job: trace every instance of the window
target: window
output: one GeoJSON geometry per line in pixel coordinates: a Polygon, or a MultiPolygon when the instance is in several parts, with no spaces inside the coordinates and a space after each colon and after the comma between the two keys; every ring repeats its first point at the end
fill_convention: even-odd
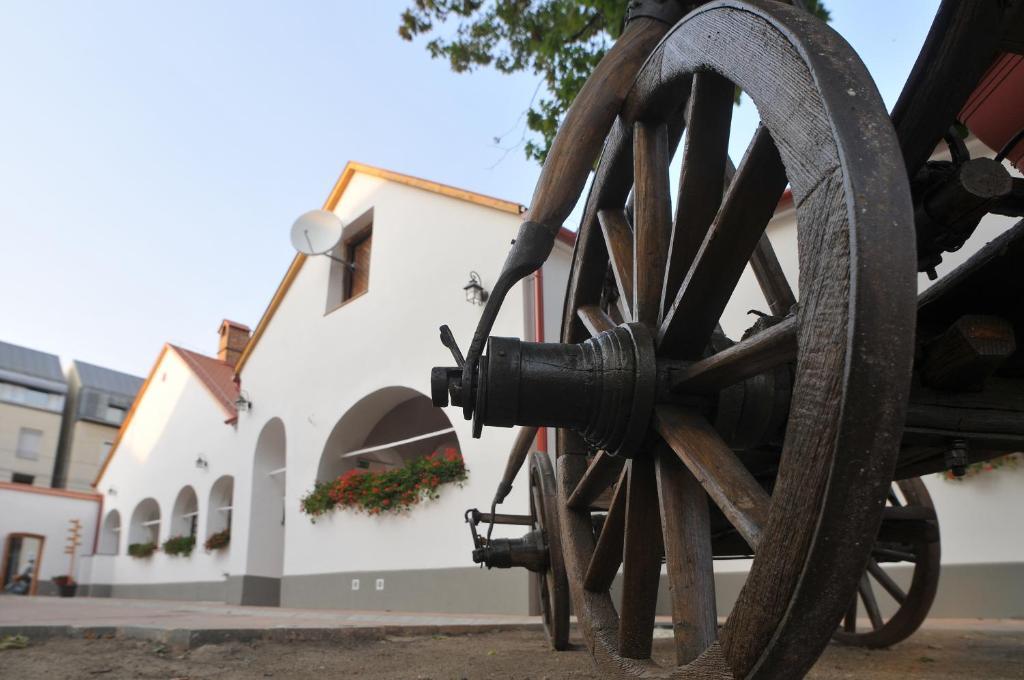
{"type": "Polygon", "coordinates": [[[108,405],[106,409],[106,420],[112,423],[119,425],[122,423],[126,413],[125,409],[120,407],[108,405]]]}
{"type": "Polygon", "coordinates": [[[19,432],[17,448],[16,453],[17,457],[29,460],[38,460],[43,432],[39,430],[28,428],[21,428],[19,432]]]}
{"type": "Polygon", "coordinates": [[[21,484],[32,485],[34,482],[34,476],[20,473],[13,473],[12,478],[12,482],[21,484]]]}
{"type": "Polygon", "coordinates": [[[51,393],[9,383],[0,383],[0,401],[5,401],[11,403],[58,412],[63,411],[64,401],[64,395],[51,393]]]}
{"type": "Polygon", "coordinates": [[[353,239],[345,243],[345,259],[350,265],[347,269],[344,301],[365,293],[368,289],[370,262],[370,254],[372,243],[372,226],[353,239]]]}
{"type": "Polygon", "coordinates": [[[351,222],[345,229],[341,243],[334,251],[330,266],[327,301],[325,313],[330,313],[350,300],[358,297],[368,291],[372,242],[373,210],[371,209],[351,222]]]}

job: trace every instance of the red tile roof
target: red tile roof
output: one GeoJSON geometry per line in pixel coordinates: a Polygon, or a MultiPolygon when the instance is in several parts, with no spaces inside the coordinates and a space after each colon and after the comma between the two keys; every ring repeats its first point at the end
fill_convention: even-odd
{"type": "Polygon", "coordinates": [[[239,395],[239,389],[234,380],[234,370],[231,365],[221,360],[194,352],[174,345],[169,346],[178,354],[232,418],[237,417],[235,401],[239,395]]]}

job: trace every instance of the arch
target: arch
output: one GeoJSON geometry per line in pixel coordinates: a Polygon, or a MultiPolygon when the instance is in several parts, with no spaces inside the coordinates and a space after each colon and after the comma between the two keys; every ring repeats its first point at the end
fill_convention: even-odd
{"type": "Polygon", "coordinates": [[[198,536],[198,501],[196,492],[192,486],[186,485],[179,492],[173,505],[172,514],[169,521],[170,526],[169,537],[186,536],[198,536]]]}
{"type": "Polygon", "coordinates": [[[132,514],[129,529],[129,536],[128,541],[129,545],[139,543],[158,543],[160,536],[160,528],[161,514],[159,505],[156,500],[150,497],[138,502],[132,514]]]}
{"type": "Polygon", "coordinates": [[[226,529],[230,529],[233,511],[233,491],[234,481],[232,476],[224,475],[217,479],[211,487],[207,512],[206,537],[210,536],[226,529]]]}
{"type": "Polygon", "coordinates": [[[286,441],[284,423],[278,418],[273,418],[265,424],[258,437],[254,457],[249,529],[248,536],[247,574],[281,579],[283,571],[285,532],[286,454],[286,441]]]}
{"type": "Polygon", "coordinates": [[[433,406],[429,397],[411,388],[400,386],[390,386],[376,391],[362,398],[345,413],[335,425],[325,444],[318,467],[317,481],[324,482],[332,480],[352,468],[385,469],[400,466],[408,461],[425,456],[439,449],[453,448],[461,453],[457,436],[454,431],[435,436],[419,439],[421,435],[452,429],[452,424],[443,410],[433,406]],[[374,450],[352,456],[346,454],[373,447],[381,447],[374,450]],[[394,442],[407,442],[391,446],[394,442]]]}
{"type": "Polygon", "coordinates": [[[107,555],[117,555],[119,552],[121,529],[121,518],[118,510],[112,509],[106,515],[101,526],[99,541],[97,548],[97,553],[107,555]]]}

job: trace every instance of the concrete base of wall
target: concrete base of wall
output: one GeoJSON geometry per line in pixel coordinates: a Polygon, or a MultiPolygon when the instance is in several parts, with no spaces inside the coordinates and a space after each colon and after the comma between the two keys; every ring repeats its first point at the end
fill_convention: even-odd
{"type": "MultiPolygon", "coordinates": [[[[81,584],[78,592],[81,596],[222,601],[232,604],[283,607],[471,613],[530,614],[535,593],[530,575],[525,569],[487,570],[470,568],[335,573],[285,576],[281,579],[256,576],[232,576],[221,582],[145,584],[81,584]],[[382,589],[377,589],[378,579],[382,580],[382,589]]],[[[939,618],[1024,618],[1024,563],[945,565],[931,616],[939,618]]],[[[716,574],[716,595],[720,616],[729,614],[746,579],[746,572],[716,574]]],[[[670,615],[667,579],[663,575],[659,590],[658,614],[670,615]]],[[[902,567],[886,569],[903,588],[909,587],[911,569],[902,567]]],[[[875,591],[884,616],[891,614],[896,605],[877,587],[875,591]]],[[[618,579],[613,587],[613,597],[619,601],[618,579]]]]}
{"type": "MultiPolygon", "coordinates": [[[[1024,563],[1000,563],[996,564],[955,564],[942,566],[938,591],[930,612],[932,618],[1024,618],[1024,591],[1019,584],[1024,583],[1024,563]]],[[[716,598],[719,616],[728,616],[746,579],[746,572],[715,574],[716,598]]],[[[658,615],[671,615],[667,576],[662,576],[659,588],[657,611],[658,615]]],[[[912,573],[911,567],[885,567],[887,571],[904,590],[909,589],[912,573]]],[[[880,587],[873,583],[876,596],[883,616],[888,617],[896,610],[896,604],[880,587]]],[[[621,596],[619,576],[613,585],[613,596],[618,603],[621,596]]]]}
{"type": "Polygon", "coordinates": [[[243,576],[229,576],[225,582],[225,601],[229,604],[255,606],[281,606],[281,578],[245,575],[243,576]]]}
{"type": "Polygon", "coordinates": [[[529,614],[530,575],[525,569],[493,570],[468,567],[443,569],[337,573],[284,576],[281,588],[281,605],[287,607],[332,608],[340,609],[481,613],[529,614]]]}
{"type": "Polygon", "coordinates": [[[110,597],[136,599],[225,601],[225,581],[217,582],[181,582],[146,584],[84,584],[79,586],[78,594],[93,597],[110,597]]]}

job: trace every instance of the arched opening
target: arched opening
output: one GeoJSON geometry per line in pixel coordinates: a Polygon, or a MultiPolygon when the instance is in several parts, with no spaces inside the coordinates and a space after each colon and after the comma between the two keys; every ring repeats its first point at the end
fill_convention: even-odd
{"type": "Polygon", "coordinates": [[[192,486],[184,486],[179,493],[174,504],[170,521],[170,537],[190,536],[197,537],[198,517],[198,507],[197,496],[192,486]]]}
{"type": "Polygon", "coordinates": [[[132,514],[129,530],[129,545],[133,544],[158,543],[160,535],[160,509],[156,500],[152,498],[146,498],[138,504],[132,514]]]}
{"type": "Polygon", "coordinates": [[[206,538],[223,531],[230,530],[233,508],[233,477],[226,475],[217,479],[211,488],[207,516],[206,538]]]}
{"type": "MultiPolygon", "coordinates": [[[[272,418],[263,428],[258,438],[254,458],[247,563],[247,574],[280,579],[283,572],[285,531],[286,445],[284,424],[279,418],[272,418]]],[[[249,604],[277,604],[274,597],[269,597],[260,602],[245,602],[249,604]]]]}
{"type": "Polygon", "coordinates": [[[410,388],[395,386],[382,389],[367,395],[346,412],[334,427],[324,447],[318,468],[317,481],[326,482],[334,479],[350,469],[359,468],[377,471],[399,467],[408,461],[428,455],[438,450],[453,449],[461,453],[458,440],[451,423],[444,411],[433,406],[430,398],[410,388]]]}
{"type": "Polygon", "coordinates": [[[102,523],[97,550],[98,554],[111,555],[116,555],[119,551],[121,526],[120,512],[115,509],[107,513],[102,523]]]}

